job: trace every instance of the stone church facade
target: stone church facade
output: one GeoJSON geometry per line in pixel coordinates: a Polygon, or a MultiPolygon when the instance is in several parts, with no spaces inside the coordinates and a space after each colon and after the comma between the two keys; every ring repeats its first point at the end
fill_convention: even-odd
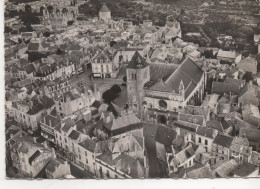
{"type": "Polygon", "coordinates": [[[143,120],[156,123],[168,124],[176,119],[179,111],[180,112],[188,105],[200,105],[203,100],[206,82],[206,77],[204,72],[194,61],[189,58],[184,59],[181,64],[181,65],[173,69],[171,65],[147,63],[145,59],[137,52],[135,53],[127,68],[127,81],[128,83],[127,87],[129,111],[136,112],[139,117],[143,120]]]}

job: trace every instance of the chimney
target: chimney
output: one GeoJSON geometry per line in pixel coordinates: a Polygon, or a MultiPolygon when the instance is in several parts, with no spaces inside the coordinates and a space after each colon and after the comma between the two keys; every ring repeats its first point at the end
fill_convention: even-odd
{"type": "Polygon", "coordinates": [[[232,101],[232,94],[231,91],[229,96],[230,98],[230,105],[232,101]]]}
{"type": "Polygon", "coordinates": [[[253,86],[252,81],[251,79],[249,82],[249,87],[250,91],[252,88],[252,84],[253,86]]]}
{"type": "Polygon", "coordinates": [[[130,166],[129,165],[127,169],[128,173],[129,175],[131,171],[131,170],[130,166]]]}
{"type": "Polygon", "coordinates": [[[68,162],[66,161],[64,161],[65,166],[69,166],[68,162]]]}
{"type": "Polygon", "coordinates": [[[55,158],[57,158],[56,153],[53,147],[52,150],[53,154],[53,158],[57,159],[55,158]]]}
{"type": "Polygon", "coordinates": [[[48,148],[47,141],[44,141],[43,144],[44,148],[48,148]]]}
{"type": "Polygon", "coordinates": [[[37,143],[36,138],[37,137],[33,137],[34,144],[35,143],[37,143]]]}

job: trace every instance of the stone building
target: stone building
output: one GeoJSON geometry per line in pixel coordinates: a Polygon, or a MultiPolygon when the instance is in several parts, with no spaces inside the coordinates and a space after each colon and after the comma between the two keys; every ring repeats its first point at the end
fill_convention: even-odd
{"type": "Polygon", "coordinates": [[[145,59],[137,52],[129,63],[126,70],[127,72],[127,81],[128,83],[127,88],[129,109],[137,113],[143,120],[165,124],[169,124],[175,116],[177,120],[177,112],[178,112],[188,105],[200,105],[202,101],[204,94],[206,79],[204,71],[194,62],[188,58],[185,59],[180,66],[176,67],[176,65],[147,63],[145,59]]]}
{"type": "Polygon", "coordinates": [[[107,24],[111,21],[111,12],[108,8],[105,3],[104,3],[99,12],[99,19],[103,21],[107,24]]]}

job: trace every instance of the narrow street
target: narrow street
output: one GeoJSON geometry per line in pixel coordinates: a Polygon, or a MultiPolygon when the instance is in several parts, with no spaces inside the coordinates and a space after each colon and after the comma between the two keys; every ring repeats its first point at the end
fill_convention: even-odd
{"type": "Polygon", "coordinates": [[[155,139],[155,135],[157,130],[157,126],[155,125],[145,125],[144,130],[145,144],[147,152],[149,168],[149,177],[152,178],[160,178],[164,177],[165,174],[158,158],[157,157],[156,152],[155,139]]]}

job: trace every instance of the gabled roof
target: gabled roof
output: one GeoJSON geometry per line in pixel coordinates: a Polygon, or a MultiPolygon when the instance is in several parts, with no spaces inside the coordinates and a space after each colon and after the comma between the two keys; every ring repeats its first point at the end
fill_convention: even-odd
{"type": "Polygon", "coordinates": [[[54,158],[51,158],[49,162],[48,162],[46,167],[44,168],[47,170],[53,173],[55,170],[55,168],[57,168],[61,165],[65,163],[63,160],[54,158]]]}
{"type": "Polygon", "coordinates": [[[215,177],[212,170],[208,167],[203,167],[187,172],[186,177],[189,178],[213,178],[215,177]]]}
{"type": "Polygon", "coordinates": [[[231,58],[235,59],[236,57],[236,52],[228,51],[224,51],[220,49],[217,56],[219,57],[230,58],[231,58]]]}
{"type": "Polygon", "coordinates": [[[187,146],[185,149],[184,149],[178,153],[174,156],[174,160],[173,161],[177,163],[177,166],[183,163],[189,159],[191,157],[195,155],[195,151],[196,151],[198,146],[194,146],[194,149],[192,145],[187,146]]]}
{"type": "Polygon", "coordinates": [[[220,82],[213,82],[212,85],[212,93],[222,94],[227,93],[238,94],[239,92],[241,87],[240,84],[236,83],[232,83],[220,82]]]}
{"type": "Polygon", "coordinates": [[[171,64],[154,63],[151,63],[150,66],[150,80],[152,81],[156,81],[156,82],[160,79],[164,80],[164,81],[177,69],[179,65],[171,64]]]}
{"type": "Polygon", "coordinates": [[[195,88],[199,82],[203,75],[203,72],[201,68],[192,60],[188,57],[187,57],[177,69],[169,76],[165,82],[164,81],[160,81],[153,86],[152,85],[151,90],[157,90],[167,92],[171,92],[176,91],[174,92],[179,93],[180,85],[182,82],[184,89],[184,93],[185,99],[188,97],[195,88]]]}
{"type": "Polygon", "coordinates": [[[214,140],[213,143],[219,145],[223,147],[229,148],[231,146],[233,139],[232,137],[226,135],[218,134],[214,140]]]}
{"type": "Polygon", "coordinates": [[[96,146],[98,142],[99,141],[95,140],[88,139],[78,144],[89,151],[94,153],[95,152],[96,146]]]}
{"type": "Polygon", "coordinates": [[[72,131],[69,135],[68,137],[74,140],[77,140],[79,138],[80,134],[78,131],[72,130],[72,131]]]}
{"type": "Polygon", "coordinates": [[[127,66],[126,68],[133,69],[141,69],[146,67],[149,66],[149,65],[144,58],[140,55],[138,51],[136,51],[131,60],[127,66]]]}
{"type": "Polygon", "coordinates": [[[198,135],[199,135],[209,138],[214,139],[214,134],[215,130],[213,129],[208,128],[204,127],[198,127],[196,133],[198,135]]]}
{"type": "Polygon", "coordinates": [[[28,50],[35,51],[37,51],[38,50],[40,46],[39,43],[30,43],[28,46],[28,50]]]}
{"type": "Polygon", "coordinates": [[[194,123],[179,121],[179,120],[175,122],[174,125],[175,126],[191,132],[194,132],[195,133],[197,128],[201,126],[199,125],[194,123]]]}
{"type": "Polygon", "coordinates": [[[258,169],[255,165],[250,164],[246,162],[247,163],[245,163],[242,165],[241,165],[233,171],[233,174],[240,177],[244,177],[248,176],[258,169]]]}
{"type": "Polygon", "coordinates": [[[48,114],[49,115],[47,115],[40,121],[44,123],[46,120],[46,123],[48,126],[55,127],[59,124],[60,126],[61,120],[58,118],[53,116],[48,114]],[[51,122],[51,126],[50,124],[51,122]]]}
{"type": "Polygon", "coordinates": [[[218,175],[222,178],[226,178],[231,176],[232,173],[238,166],[237,162],[233,159],[231,160],[230,160],[220,166],[215,170],[218,175]]]}
{"type": "Polygon", "coordinates": [[[106,124],[105,127],[111,131],[119,129],[126,127],[130,125],[136,124],[140,124],[141,122],[137,117],[135,114],[128,114],[113,120],[112,123],[113,124],[106,124]]]}
{"type": "Polygon", "coordinates": [[[179,120],[182,121],[193,123],[197,124],[202,126],[204,122],[204,116],[200,115],[194,115],[182,113],[179,113],[179,120]]]}
{"type": "Polygon", "coordinates": [[[168,127],[160,125],[157,130],[155,137],[155,141],[165,145],[171,145],[172,143],[174,138],[176,138],[177,132],[172,129],[168,127]]]}
{"type": "Polygon", "coordinates": [[[27,72],[25,73],[30,74],[35,71],[35,66],[34,68],[33,64],[25,64],[27,65],[23,66],[23,69],[27,72]]]}
{"type": "Polygon", "coordinates": [[[260,130],[255,128],[241,128],[239,132],[239,136],[241,137],[245,137],[250,141],[252,141],[260,143],[260,130]]]}
{"type": "Polygon", "coordinates": [[[113,100],[112,103],[113,106],[116,105],[115,109],[117,110],[117,107],[122,108],[126,105],[127,101],[127,91],[125,88],[124,91],[121,92],[120,96],[113,100]]]}
{"type": "Polygon", "coordinates": [[[97,60],[97,63],[100,63],[101,61],[101,59],[104,63],[107,62],[111,62],[113,58],[111,53],[106,49],[104,50],[98,54],[93,58],[93,60],[97,60]]]}

